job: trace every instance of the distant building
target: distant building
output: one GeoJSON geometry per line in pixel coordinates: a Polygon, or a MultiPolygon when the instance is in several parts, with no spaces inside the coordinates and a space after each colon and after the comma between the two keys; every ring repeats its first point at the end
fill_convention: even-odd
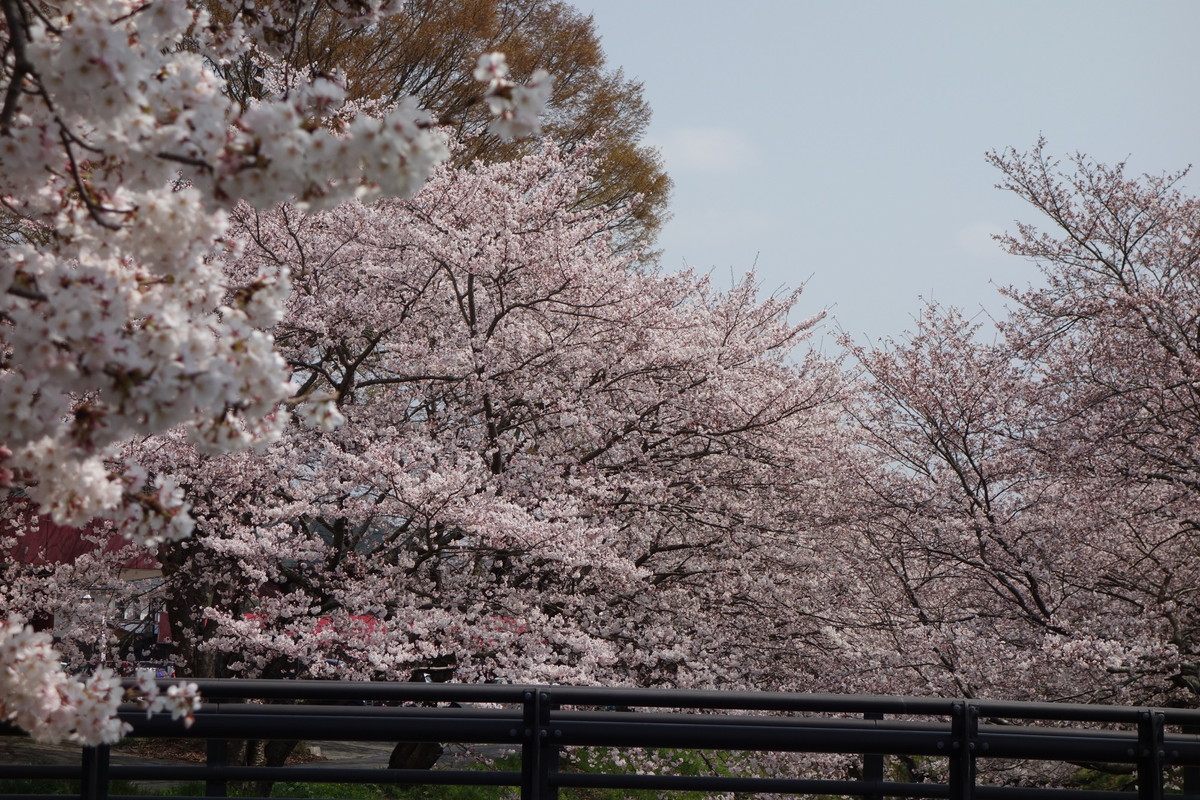
{"type": "MultiPolygon", "coordinates": [[[[152,554],[144,550],[124,552],[130,544],[122,537],[113,533],[106,534],[99,525],[90,524],[82,528],[55,523],[50,517],[36,514],[33,504],[27,498],[17,495],[0,502],[5,512],[0,518],[0,565],[21,565],[36,572],[40,566],[48,572],[57,566],[73,564],[82,556],[99,553],[121,556],[114,564],[118,580],[141,584],[146,590],[137,593],[139,602],[119,604],[103,599],[104,592],[81,586],[81,599],[93,608],[100,607],[111,633],[119,639],[122,656],[134,660],[162,657],[164,648],[170,641],[170,629],[165,612],[155,606],[147,599],[162,577],[161,565],[152,554]]],[[[52,632],[57,638],[78,623],[78,611],[75,618],[53,618],[34,615],[29,622],[37,629],[52,632]]]]}

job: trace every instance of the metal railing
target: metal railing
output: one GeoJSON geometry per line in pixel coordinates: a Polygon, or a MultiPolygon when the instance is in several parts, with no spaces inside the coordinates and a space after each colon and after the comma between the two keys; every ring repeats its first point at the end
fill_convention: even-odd
{"type": "Polygon", "coordinates": [[[198,680],[205,701],[190,729],[162,714],[151,717],[132,707],[121,712],[136,736],[207,739],[207,763],[192,765],[134,766],[111,764],[109,748],[82,748],[79,766],[58,767],[0,763],[0,800],[38,796],[3,793],[4,781],[17,778],[71,778],[80,781],[80,796],[97,800],[119,800],[108,792],[110,781],[199,781],[206,797],[226,797],[231,782],[283,781],[296,782],[505,786],[518,789],[523,800],[555,798],[568,788],[849,796],[854,797],[990,798],[1018,800],[1160,800],[1165,797],[1200,797],[1200,710],[901,697],[620,689],[589,687],[304,681],[198,680]],[[226,742],[247,739],[402,741],[507,745],[520,756],[520,769],[384,769],[299,766],[237,766],[228,764],[226,742]],[[856,767],[848,778],[778,776],[773,774],[719,775],[585,773],[569,770],[561,755],[586,747],[854,755],[856,767]],[[991,785],[979,779],[979,767],[997,759],[1125,769],[1136,779],[1136,790],[1116,791],[1033,785],[991,785]],[[922,760],[936,780],[888,780],[888,757],[922,760]]]}

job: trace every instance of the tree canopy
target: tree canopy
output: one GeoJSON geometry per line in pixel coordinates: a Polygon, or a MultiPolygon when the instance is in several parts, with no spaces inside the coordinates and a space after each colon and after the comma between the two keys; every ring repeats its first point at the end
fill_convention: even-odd
{"type": "MultiPolygon", "coordinates": [[[[0,485],[18,487],[61,523],[111,517],[128,536],[144,542],[187,536],[192,522],[179,488],[119,456],[128,441],[183,426],[210,450],[230,450],[274,437],[277,405],[291,393],[286,366],[263,328],[275,319],[287,287],[275,280],[229,285],[220,259],[237,245],[228,237],[228,210],[241,201],[266,209],[288,199],[311,208],[331,207],[345,199],[411,195],[448,151],[411,96],[370,110],[347,102],[344,86],[322,74],[289,75],[251,104],[233,96],[215,66],[229,60],[256,74],[279,76],[279,57],[303,39],[298,25],[326,3],[104,0],[60,4],[4,0],[0,22],[0,197],[6,216],[0,270],[0,485]]],[[[105,669],[84,683],[64,674],[48,641],[13,614],[0,623],[4,667],[0,672],[0,711],[38,737],[111,742],[123,729],[114,714],[121,687],[105,669]]],[[[524,87],[504,77],[501,56],[485,54],[475,73],[487,86],[478,93],[507,134],[536,129],[551,79],[537,72],[524,87]]],[[[388,0],[328,3],[330,12],[355,27],[375,25],[401,9],[388,0]]],[[[175,709],[185,715],[192,705],[185,691],[175,709]]]]}
{"type": "MultiPolygon", "coordinates": [[[[414,0],[405,4],[405,11],[365,27],[319,4],[294,21],[295,35],[282,55],[290,68],[308,74],[345,74],[349,99],[356,102],[390,104],[405,96],[415,96],[463,145],[451,159],[462,166],[479,159],[489,162],[508,160],[529,152],[534,145],[527,141],[505,141],[487,133],[489,117],[469,72],[480,52],[503,51],[517,81],[526,81],[539,68],[554,75],[553,95],[541,127],[567,151],[588,144],[594,165],[589,185],[574,199],[579,208],[603,207],[613,212],[609,223],[616,234],[612,246],[629,251],[650,249],[666,216],[670,182],[657,152],[641,142],[652,113],[642,94],[642,84],[607,63],[593,19],[563,0],[414,0]]],[[[224,75],[239,97],[256,97],[264,91],[263,77],[247,60],[223,66],[224,75]]]]}
{"type": "Polygon", "coordinates": [[[793,298],[759,301],[751,284],[716,294],[694,276],[642,276],[608,248],[608,213],[575,210],[574,198],[589,185],[587,152],[546,144],[539,153],[485,167],[442,170],[412,201],[348,206],[320,215],[239,209],[234,221],[247,248],[230,268],[235,275],[290,268],[294,289],[287,314],[273,331],[292,368],[296,395],[334,396],[345,424],[327,432],[298,418],[266,452],[207,459],[176,440],[147,442],[143,458],[184,487],[199,523],[192,541],[160,549],[188,668],[204,674],[220,652],[232,674],[403,678],[420,669],[442,671],[456,679],[742,685],[739,652],[753,646],[733,622],[771,569],[761,559],[794,546],[790,532],[813,500],[805,490],[822,479],[821,454],[832,454],[840,379],[835,366],[815,356],[788,362],[813,322],[787,322],[793,298]]]}
{"type": "MultiPolygon", "coordinates": [[[[930,307],[911,333],[874,349],[847,342],[844,363],[797,351],[817,320],[791,318],[799,294],[760,299],[751,278],[721,293],[693,274],[649,275],[630,268],[653,232],[667,186],[653,154],[638,143],[647,118],[639,86],[606,69],[590,19],[557,2],[410,3],[406,18],[389,2],[265,3],[113,0],[59,5],[3,0],[0,200],[8,215],[0,257],[0,482],[21,499],[4,507],[6,545],[37,527],[30,502],[62,523],[94,523],[159,549],[181,654],[196,673],[218,649],[234,652],[224,668],[242,674],[344,674],[395,677],[434,667],[460,678],[644,683],[1191,703],[1200,684],[1195,536],[1199,530],[1200,203],[1180,189],[1183,174],[1134,177],[1081,156],[1062,164],[1037,147],[991,155],[1004,183],[1040,216],[1003,239],[1011,253],[1038,261],[1045,283],[1006,291],[1014,306],[989,343],[955,310],[930,307]],[[558,72],[551,143],[503,144],[491,135],[534,130],[552,83],[541,67],[558,72]],[[414,93],[460,137],[442,140],[414,93]]],[[[104,668],[83,681],[66,675],[50,642],[20,617],[68,604],[77,584],[114,563],[101,552],[66,569],[26,570],[5,562],[0,647],[0,713],[38,736],[96,743],[119,738],[119,682],[104,668]]],[[[147,705],[187,716],[195,696],[163,697],[144,684],[147,705]]]]}

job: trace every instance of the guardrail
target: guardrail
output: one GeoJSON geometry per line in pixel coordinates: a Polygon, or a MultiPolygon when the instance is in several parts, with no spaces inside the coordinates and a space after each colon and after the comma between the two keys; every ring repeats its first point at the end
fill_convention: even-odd
{"type": "Polygon", "coordinates": [[[150,717],[131,706],[121,712],[136,736],[207,739],[207,763],[200,765],[128,766],[110,764],[108,747],[82,748],[79,767],[55,767],[0,763],[0,800],[39,796],[2,793],[6,778],[73,778],[81,782],[81,798],[122,800],[108,792],[109,781],[201,781],[207,797],[227,797],[230,782],[241,781],[507,786],[519,789],[523,800],[551,800],[568,788],[816,795],[1017,800],[1161,800],[1165,797],[1200,798],[1200,710],[900,697],[593,688],[589,687],[304,681],[198,680],[205,701],[189,730],[163,713],[150,717]],[[247,739],[406,741],[508,745],[520,753],[521,771],[365,769],[301,766],[234,766],[226,762],[226,742],[247,739]],[[578,747],[661,748],[855,755],[857,775],[842,778],[740,775],[589,774],[560,769],[560,755],[578,747]],[[977,781],[980,763],[998,759],[1128,768],[1136,777],[1136,791],[1106,791],[1044,786],[985,785],[977,781]],[[887,780],[886,757],[914,758],[945,766],[938,781],[887,780]]]}

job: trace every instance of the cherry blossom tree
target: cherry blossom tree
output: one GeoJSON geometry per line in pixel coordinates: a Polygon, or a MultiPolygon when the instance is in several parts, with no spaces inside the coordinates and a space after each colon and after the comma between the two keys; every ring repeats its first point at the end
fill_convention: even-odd
{"type": "MultiPolygon", "coordinates": [[[[113,0],[51,3],[3,0],[0,27],[3,57],[0,119],[0,195],[5,239],[0,270],[0,483],[20,488],[59,523],[111,517],[130,538],[145,542],[185,537],[193,525],[178,487],[120,456],[122,443],[184,425],[197,444],[218,452],[276,438],[283,420],[276,408],[290,394],[289,374],[263,327],[277,319],[286,286],[266,278],[233,287],[221,265],[231,247],[228,212],[238,201],[265,208],[289,199],[309,208],[329,208],[346,199],[409,195],[446,154],[445,143],[410,99],[374,110],[346,104],[338,76],[277,69],[311,3],[113,0]],[[249,54],[279,91],[245,107],[230,100],[213,65],[249,54]]],[[[110,678],[99,672],[90,685],[74,683],[53,668],[58,659],[13,615],[0,628],[4,654],[0,702],[4,714],[38,736],[107,740],[118,730],[106,712],[118,697],[110,678]]],[[[524,88],[508,81],[501,57],[485,55],[476,73],[504,136],[536,129],[536,113],[548,96],[549,78],[540,73],[524,88]]],[[[350,0],[328,4],[349,23],[366,25],[401,8],[390,0],[350,0]]]]}
{"type": "Polygon", "coordinates": [[[1194,703],[1197,685],[1196,525],[1195,442],[1196,438],[1197,202],[1180,188],[1184,173],[1129,178],[1123,165],[1105,166],[1078,155],[1064,165],[1048,156],[1041,141],[1031,152],[993,154],[1004,184],[1042,214],[1040,224],[1024,223],[1002,241],[1013,254],[1035,259],[1044,272],[1042,286],[1004,292],[1016,303],[990,344],[957,312],[929,307],[913,333],[875,349],[846,345],[863,374],[848,410],[865,457],[849,461],[857,486],[844,495],[843,533],[827,540],[828,603],[792,617],[779,613],[781,633],[803,639],[823,657],[805,678],[841,690],[1176,705],[1194,703]]]}
{"type": "Polygon", "coordinates": [[[1004,185],[1043,214],[1050,230],[1024,224],[1003,241],[1012,253],[1036,260],[1047,280],[1042,288],[1007,291],[1020,304],[1007,329],[1011,338],[1065,398],[1060,417],[1073,413],[1107,417],[1108,428],[1091,434],[1112,467],[1123,461],[1143,479],[1196,490],[1200,456],[1189,444],[1200,426],[1196,399],[1200,384],[1200,350],[1195,333],[1200,314],[1200,241],[1200,200],[1183,194],[1179,187],[1187,171],[1160,176],[1126,177],[1123,163],[1110,167],[1076,156],[1069,172],[1046,154],[1043,141],[1030,153],[993,154],[992,161],[1004,174],[1004,185]]]}
{"type": "Polygon", "coordinates": [[[205,653],[229,653],[224,667],[237,674],[397,677],[435,669],[460,680],[609,681],[682,686],[747,684],[745,615],[776,551],[795,543],[792,532],[816,502],[838,434],[839,370],[815,355],[793,354],[815,321],[788,322],[797,295],[759,300],[750,280],[720,295],[692,275],[650,276],[627,269],[629,257],[611,252],[606,212],[571,210],[589,179],[586,153],[565,154],[549,145],[518,162],[439,172],[412,201],[348,205],[322,214],[236,209],[233,217],[247,248],[229,268],[236,275],[288,268],[294,290],[274,335],[293,369],[294,421],[263,454],[205,455],[177,437],[152,441],[145,459],[183,487],[199,522],[195,539],[161,549],[189,669],[206,672],[205,653]],[[334,401],[321,415],[306,414],[320,397],[334,401]]]}
{"type": "Polygon", "coordinates": [[[1002,186],[1028,202],[1041,216],[1042,225],[1024,224],[1002,241],[1012,253],[1035,260],[1044,274],[1043,286],[1006,292],[1018,305],[1005,328],[1010,345],[1047,387],[1046,417],[1054,423],[1040,448],[1045,457],[1095,487],[1087,499],[1090,519],[1101,519],[1120,536],[1101,539],[1112,560],[1095,574],[1106,596],[1129,607],[1151,610],[1150,628],[1171,654],[1161,673],[1185,697],[1200,689],[1200,614],[1192,590],[1196,583],[1194,544],[1200,518],[1200,465],[1196,445],[1199,432],[1200,346],[1196,333],[1200,316],[1200,201],[1181,189],[1187,171],[1155,176],[1128,177],[1124,163],[1109,167],[1077,154],[1064,165],[1047,154],[1042,140],[1028,154],[1009,150],[990,157],[1003,176],[1002,186]]]}
{"type": "Polygon", "coordinates": [[[1071,457],[1079,448],[1066,439],[1049,412],[1056,394],[1003,340],[989,345],[978,340],[978,329],[955,312],[931,307],[908,339],[879,350],[852,349],[865,374],[864,394],[852,410],[877,465],[860,476],[857,518],[850,521],[851,534],[834,547],[858,589],[831,624],[831,636],[840,648],[885,667],[886,687],[870,675],[854,689],[1037,699],[1160,702],[1169,697],[1173,648],[1162,632],[1166,598],[1142,591],[1114,592],[1114,580],[1132,580],[1146,565],[1132,554],[1137,540],[1161,536],[1162,521],[1128,515],[1131,492],[1111,482],[1099,481],[1071,457]]]}

